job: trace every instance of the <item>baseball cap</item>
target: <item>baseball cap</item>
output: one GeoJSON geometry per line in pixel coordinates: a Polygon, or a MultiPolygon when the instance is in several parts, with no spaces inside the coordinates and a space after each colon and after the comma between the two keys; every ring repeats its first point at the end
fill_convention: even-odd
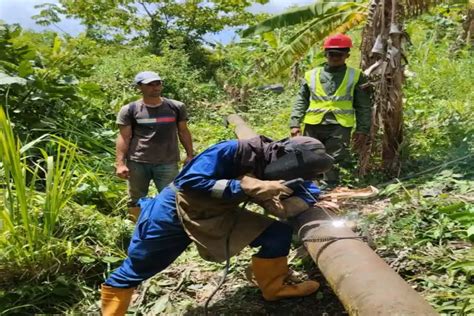
{"type": "Polygon", "coordinates": [[[137,74],[134,79],[134,83],[137,84],[147,84],[154,81],[162,81],[161,77],[156,73],[151,71],[144,71],[137,74]]]}

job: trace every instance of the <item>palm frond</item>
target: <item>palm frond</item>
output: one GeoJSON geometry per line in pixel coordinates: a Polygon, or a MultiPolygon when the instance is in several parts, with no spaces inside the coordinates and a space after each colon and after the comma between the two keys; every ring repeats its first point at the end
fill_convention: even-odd
{"type": "Polygon", "coordinates": [[[349,2],[343,1],[328,1],[322,0],[310,5],[295,8],[274,16],[256,25],[250,27],[242,31],[240,35],[243,37],[247,37],[264,33],[280,28],[307,22],[326,15],[333,11],[337,11],[341,7],[345,5],[360,2],[360,1],[349,2]]]}
{"type": "Polygon", "coordinates": [[[263,39],[267,42],[269,46],[275,49],[277,48],[279,44],[279,40],[274,32],[268,32],[262,34],[263,39]]]}
{"type": "Polygon", "coordinates": [[[353,12],[348,16],[347,21],[342,24],[336,28],[334,29],[333,33],[345,33],[350,30],[363,23],[366,21],[367,15],[363,13],[359,12],[353,12]]]}
{"type": "Polygon", "coordinates": [[[320,42],[323,38],[332,33],[340,31],[345,31],[365,21],[365,9],[357,5],[354,5],[344,8],[344,11],[331,14],[321,19],[316,19],[306,24],[295,36],[290,39],[288,43],[280,52],[277,59],[269,69],[269,76],[274,76],[289,68],[297,61],[306,55],[309,49],[320,42]]]}

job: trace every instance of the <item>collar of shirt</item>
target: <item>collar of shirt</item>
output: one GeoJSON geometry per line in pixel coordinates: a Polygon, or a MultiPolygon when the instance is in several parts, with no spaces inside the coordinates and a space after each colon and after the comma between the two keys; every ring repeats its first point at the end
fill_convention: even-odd
{"type": "Polygon", "coordinates": [[[341,72],[345,72],[347,68],[347,66],[345,65],[334,67],[332,67],[327,64],[324,65],[324,70],[327,72],[332,73],[341,72]]]}
{"type": "Polygon", "coordinates": [[[164,102],[163,98],[161,98],[161,102],[157,104],[146,104],[143,100],[142,98],[140,101],[140,105],[153,108],[156,108],[162,105],[164,102]]]}

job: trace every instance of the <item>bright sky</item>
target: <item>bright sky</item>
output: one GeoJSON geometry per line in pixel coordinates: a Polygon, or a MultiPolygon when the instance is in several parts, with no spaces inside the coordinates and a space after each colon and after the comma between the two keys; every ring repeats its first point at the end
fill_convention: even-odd
{"type": "MultiPolygon", "coordinates": [[[[57,3],[57,0],[0,0],[0,20],[2,20],[9,24],[18,23],[24,28],[30,28],[38,30],[50,29],[54,31],[63,31],[75,35],[81,32],[82,28],[79,22],[74,20],[65,20],[55,26],[43,27],[36,25],[34,20],[30,18],[39,12],[39,10],[34,8],[35,5],[46,3],[57,3]]],[[[251,9],[252,12],[259,12],[276,13],[281,12],[290,6],[295,5],[306,5],[314,2],[316,0],[271,0],[265,5],[254,5],[251,9]]],[[[225,31],[217,35],[215,39],[224,42],[228,42],[235,34],[231,31],[225,31]]]]}

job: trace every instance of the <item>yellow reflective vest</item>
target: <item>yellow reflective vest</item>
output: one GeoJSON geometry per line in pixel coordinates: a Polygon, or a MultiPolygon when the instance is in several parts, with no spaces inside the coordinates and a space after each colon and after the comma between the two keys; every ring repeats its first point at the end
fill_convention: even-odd
{"type": "Polygon", "coordinates": [[[321,123],[325,114],[328,112],[332,112],[339,124],[345,127],[353,127],[355,124],[355,115],[353,107],[353,102],[355,86],[359,79],[361,72],[361,70],[349,67],[347,67],[344,78],[342,82],[334,94],[330,96],[327,95],[321,83],[320,78],[322,67],[311,70],[305,73],[305,79],[310,89],[311,94],[310,103],[303,120],[304,123],[314,125],[321,123]]]}

